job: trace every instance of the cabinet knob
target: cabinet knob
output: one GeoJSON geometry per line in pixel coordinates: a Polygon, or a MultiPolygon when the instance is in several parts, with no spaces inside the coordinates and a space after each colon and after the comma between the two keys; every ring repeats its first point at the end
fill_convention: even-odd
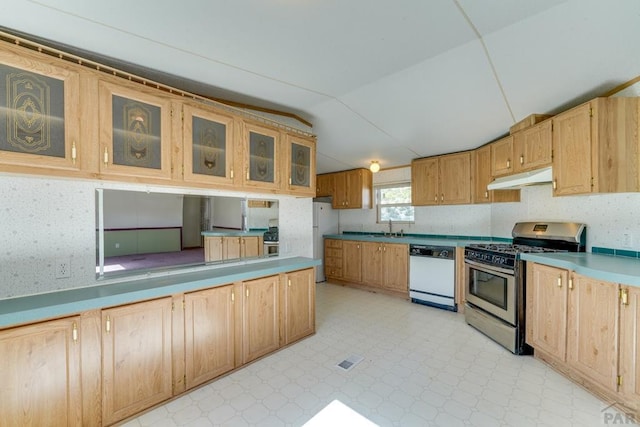
{"type": "Polygon", "coordinates": [[[484,197],[488,199],[489,194],[488,191],[485,191],[484,197]]]}

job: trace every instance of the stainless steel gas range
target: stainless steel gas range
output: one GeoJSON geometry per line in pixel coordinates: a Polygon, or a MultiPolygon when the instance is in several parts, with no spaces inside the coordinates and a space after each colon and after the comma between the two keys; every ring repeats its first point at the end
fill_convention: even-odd
{"type": "Polygon", "coordinates": [[[485,334],[515,354],[531,354],[531,348],[525,344],[525,307],[526,285],[526,263],[520,260],[519,254],[534,252],[585,252],[586,225],[577,223],[543,222],[518,222],[512,230],[513,243],[503,243],[473,244],[465,247],[466,290],[465,318],[467,323],[485,334]]]}

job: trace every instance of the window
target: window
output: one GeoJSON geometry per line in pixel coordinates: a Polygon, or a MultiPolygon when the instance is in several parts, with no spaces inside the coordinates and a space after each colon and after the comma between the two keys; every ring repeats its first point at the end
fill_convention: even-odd
{"type": "Polygon", "coordinates": [[[411,204],[411,187],[410,183],[398,183],[381,186],[377,186],[375,190],[377,205],[377,218],[379,223],[391,221],[398,223],[414,223],[414,208],[411,204]]]}

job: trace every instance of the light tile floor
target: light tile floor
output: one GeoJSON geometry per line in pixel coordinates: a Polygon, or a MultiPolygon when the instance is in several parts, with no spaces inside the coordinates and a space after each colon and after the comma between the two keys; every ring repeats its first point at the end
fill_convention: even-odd
{"type": "Polygon", "coordinates": [[[127,422],[125,426],[301,426],[335,398],[380,426],[602,426],[613,423],[616,412],[607,408],[607,404],[530,356],[515,356],[466,324],[462,315],[411,303],[401,299],[326,283],[317,284],[317,334],[127,422]],[[347,372],[334,366],[351,355],[363,356],[364,360],[347,372]]]}

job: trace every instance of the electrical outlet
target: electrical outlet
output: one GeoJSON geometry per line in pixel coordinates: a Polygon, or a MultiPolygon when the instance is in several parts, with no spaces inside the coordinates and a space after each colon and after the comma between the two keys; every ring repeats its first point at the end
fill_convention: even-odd
{"type": "Polygon", "coordinates": [[[70,259],[57,259],[54,266],[55,268],[55,277],[56,279],[63,278],[69,278],[70,276],[70,259]]]}

